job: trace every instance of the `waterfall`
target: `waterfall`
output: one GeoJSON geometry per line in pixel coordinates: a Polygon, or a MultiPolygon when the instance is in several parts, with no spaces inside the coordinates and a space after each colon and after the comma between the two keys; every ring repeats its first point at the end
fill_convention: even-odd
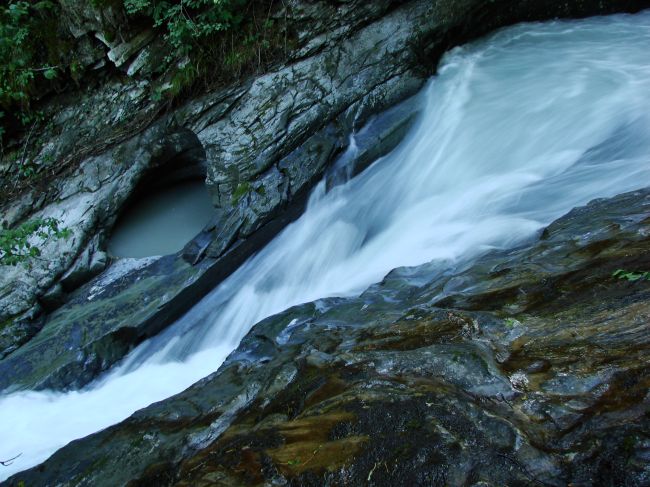
{"type": "Polygon", "coordinates": [[[422,114],[413,129],[394,151],[381,159],[355,178],[346,180],[345,162],[335,165],[335,185],[321,182],[314,190],[305,213],[162,334],[142,344],[119,365],[82,390],[70,392],[22,392],[0,396],[0,460],[23,454],[9,467],[0,467],[0,479],[40,462],[68,442],[118,422],[140,408],[179,392],[217,368],[256,322],[293,305],[325,297],[356,295],[397,267],[417,265],[432,261],[444,269],[469,261],[488,249],[515,246],[567,211],[594,198],[609,196],[650,185],[650,11],[634,15],[622,15],[570,21],[517,25],[445,54],[437,74],[421,92],[422,114]]]}

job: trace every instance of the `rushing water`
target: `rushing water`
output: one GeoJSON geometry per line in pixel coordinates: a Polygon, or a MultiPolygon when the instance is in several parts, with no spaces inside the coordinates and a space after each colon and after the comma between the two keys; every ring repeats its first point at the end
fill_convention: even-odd
{"type": "Polygon", "coordinates": [[[167,331],[139,347],[122,364],[82,391],[66,393],[26,392],[9,395],[0,400],[0,459],[23,453],[11,467],[0,469],[2,477],[40,462],[63,444],[119,421],[139,408],[178,392],[217,368],[255,322],[290,306],[322,297],[358,293],[396,267],[434,261],[445,267],[470,259],[487,248],[507,247],[523,240],[563,213],[596,197],[613,195],[650,184],[650,11],[633,16],[615,16],[578,21],[520,25],[446,54],[438,74],[421,94],[423,113],[418,123],[398,148],[357,177],[326,192],[323,182],[315,189],[305,214],[213,291],[167,331]]]}

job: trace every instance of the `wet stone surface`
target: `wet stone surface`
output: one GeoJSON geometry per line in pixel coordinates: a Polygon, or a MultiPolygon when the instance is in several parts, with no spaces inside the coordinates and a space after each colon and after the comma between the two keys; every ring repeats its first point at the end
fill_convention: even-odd
{"type": "Polygon", "coordinates": [[[537,239],[513,251],[488,254],[457,274],[431,277],[431,265],[397,272],[356,299],[331,298],[295,307],[256,325],[218,371],[177,396],[142,410],[123,423],[69,445],[41,466],[8,479],[7,485],[140,485],[588,485],[647,485],[650,480],[650,373],[647,359],[650,346],[650,281],[627,281],[612,276],[613,270],[650,268],[650,189],[597,201],[573,211],[550,225],[537,239]],[[450,292],[452,280],[466,284],[450,292]]]}
{"type": "MultiPolygon", "coordinates": [[[[331,2],[324,0],[283,2],[298,41],[285,62],[273,67],[266,73],[196,97],[170,110],[162,108],[168,102],[149,95],[157,84],[152,78],[163,40],[129,21],[114,2],[85,3],[60,1],[67,26],[78,41],[71,55],[86,67],[95,66],[113,74],[96,83],[81,83],[79,89],[55,96],[43,106],[48,125],[39,129],[18,152],[52,177],[39,187],[29,185],[0,203],[3,224],[12,227],[34,218],[53,218],[72,231],[72,237],[49,242],[27,269],[4,266],[0,270],[0,361],[37,336],[53,310],[65,305],[75,292],[111,265],[104,243],[119,214],[149,174],[173,158],[182,156],[206,166],[217,230],[205,232],[194,264],[204,256],[218,259],[242,240],[255,236],[300,202],[346,147],[349,135],[377,116],[373,130],[359,135],[359,157],[352,172],[356,173],[399,143],[413,120],[413,109],[402,110],[394,105],[418,92],[446,50],[504,25],[524,21],[637,11],[650,5],[649,0],[585,1],[464,1],[392,0],[331,2]]],[[[17,189],[5,162],[0,166],[0,187],[17,189]]],[[[190,306],[200,298],[202,289],[193,287],[194,300],[173,300],[173,306],[190,306]]],[[[82,385],[92,376],[56,384],[57,388],[82,385]]],[[[99,358],[106,366],[123,355],[119,354],[99,358]]],[[[103,328],[101,323],[88,320],[88,327],[103,328]]],[[[127,298],[126,307],[135,303],[127,298]]]]}

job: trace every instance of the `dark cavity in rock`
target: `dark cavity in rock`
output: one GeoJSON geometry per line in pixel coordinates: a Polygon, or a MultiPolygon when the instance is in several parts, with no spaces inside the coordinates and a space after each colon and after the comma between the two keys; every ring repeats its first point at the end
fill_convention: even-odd
{"type": "Polygon", "coordinates": [[[165,162],[152,169],[136,188],[133,194],[122,210],[112,231],[107,250],[114,256],[138,258],[159,255],[166,255],[178,252],[194,237],[198,234],[214,215],[214,209],[205,181],[206,172],[205,155],[200,145],[194,146],[190,143],[190,148],[177,154],[173,147],[166,147],[162,158],[165,162]]]}

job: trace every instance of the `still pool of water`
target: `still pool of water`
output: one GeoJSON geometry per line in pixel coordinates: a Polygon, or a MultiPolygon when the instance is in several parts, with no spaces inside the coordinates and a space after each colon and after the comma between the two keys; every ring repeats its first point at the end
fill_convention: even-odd
{"type": "Polygon", "coordinates": [[[182,249],[208,222],[215,212],[205,184],[201,181],[186,181],[159,190],[138,200],[122,214],[113,231],[108,247],[109,252],[116,257],[124,257],[139,258],[151,256],[172,254],[182,249]]]}

